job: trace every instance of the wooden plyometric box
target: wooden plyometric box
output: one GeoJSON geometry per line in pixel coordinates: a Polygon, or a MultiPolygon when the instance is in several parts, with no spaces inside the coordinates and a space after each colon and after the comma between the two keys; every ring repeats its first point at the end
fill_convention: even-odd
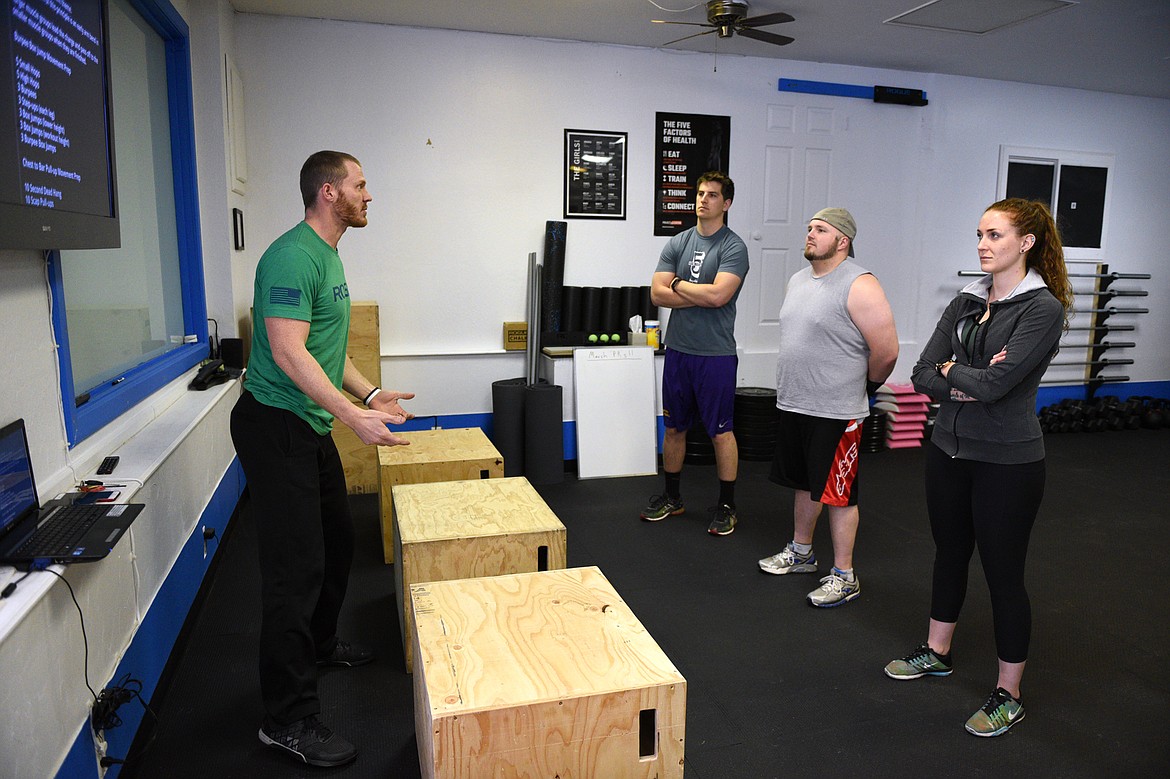
{"type": "Polygon", "coordinates": [[[409,587],[415,583],[563,569],[567,564],[565,527],[524,476],[505,478],[401,485],[393,487],[396,555],[395,575],[399,617],[407,672],[413,670],[414,624],[409,587]]]}
{"type": "Polygon", "coordinates": [[[408,432],[399,435],[411,442],[409,446],[377,447],[379,489],[381,505],[381,519],[384,559],[388,565],[396,560],[393,522],[393,496],[392,489],[395,485],[504,477],[504,463],[502,457],[480,428],[456,428],[450,429],[408,432]]]}
{"type": "Polygon", "coordinates": [[[557,777],[561,779],[682,777],[685,741],[686,681],[596,567],[527,574],[417,584],[411,588],[417,627],[417,666],[414,678],[416,734],[423,777],[557,777]]]}
{"type": "MultiPolygon", "coordinates": [[[[367,301],[352,301],[351,306],[347,353],[357,369],[368,379],[376,385],[381,385],[380,329],[378,304],[367,301]]],[[[346,477],[347,491],[351,494],[373,494],[379,490],[378,458],[376,447],[364,444],[348,426],[335,421],[333,429],[333,437],[341,458],[346,477]]],[[[361,406],[361,398],[355,398],[342,390],[344,394],[356,405],[361,406]]]]}
{"type": "MultiPolygon", "coordinates": [[[[376,385],[381,386],[380,320],[378,304],[371,301],[352,301],[351,305],[347,352],[351,360],[360,373],[376,385]]],[[[360,403],[362,399],[344,393],[353,400],[360,403]]]]}

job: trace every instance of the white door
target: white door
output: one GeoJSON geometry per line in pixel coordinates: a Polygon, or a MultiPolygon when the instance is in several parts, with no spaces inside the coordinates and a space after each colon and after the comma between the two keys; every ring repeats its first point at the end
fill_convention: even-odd
{"type": "Polygon", "coordinates": [[[919,211],[920,174],[929,156],[929,138],[921,109],[907,106],[882,105],[855,98],[779,92],[761,114],[761,128],[744,132],[757,149],[751,181],[744,181],[752,193],[751,225],[741,235],[748,244],[753,267],[738,302],[737,341],[741,350],[740,386],[773,386],[778,314],[789,276],[808,265],[803,255],[808,218],[826,206],[847,207],[858,221],[857,261],[880,278],[895,310],[912,311],[915,287],[897,283],[898,261],[907,256],[919,211]],[[897,305],[904,296],[905,307],[897,305]]]}

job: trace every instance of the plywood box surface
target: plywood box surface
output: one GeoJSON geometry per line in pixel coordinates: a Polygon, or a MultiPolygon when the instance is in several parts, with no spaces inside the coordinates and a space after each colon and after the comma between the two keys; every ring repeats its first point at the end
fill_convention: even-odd
{"type": "Polygon", "coordinates": [[[563,779],[682,777],[685,740],[686,681],[597,568],[593,567],[412,585],[412,608],[417,622],[415,689],[416,731],[423,777],[559,777],[563,779]]]}
{"type": "Polygon", "coordinates": [[[393,523],[393,499],[392,488],[397,485],[504,477],[504,463],[500,454],[480,428],[454,428],[447,429],[401,433],[401,437],[411,442],[409,446],[377,447],[378,474],[384,559],[387,564],[395,561],[395,545],[393,523]]]}
{"type": "Polygon", "coordinates": [[[406,669],[413,670],[413,614],[410,607],[410,586],[415,583],[562,569],[567,565],[566,529],[525,477],[397,485],[393,489],[396,554],[395,576],[406,669]]]}

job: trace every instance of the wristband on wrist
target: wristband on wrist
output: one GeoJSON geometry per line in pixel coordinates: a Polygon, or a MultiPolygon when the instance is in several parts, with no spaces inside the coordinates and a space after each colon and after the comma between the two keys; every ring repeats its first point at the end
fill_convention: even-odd
{"type": "Polygon", "coordinates": [[[676,291],[676,285],[683,280],[679,277],[675,277],[672,281],[669,286],[672,292],[676,291]]]}
{"type": "Polygon", "coordinates": [[[367,395],[362,401],[364,405],[369,406],[370,402],[374,399],[381,390],[380,387],[375,386],[367,395]]]}

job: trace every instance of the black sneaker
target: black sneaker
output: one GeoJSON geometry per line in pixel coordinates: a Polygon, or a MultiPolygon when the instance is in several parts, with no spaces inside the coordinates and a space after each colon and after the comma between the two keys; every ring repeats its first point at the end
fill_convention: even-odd
{"type": "Polygon", "coordinates": [[[318,719],[315,714],[283,727],[270,726],[266,723],[259,731],[259,740],[266,745],[279,748],[305,764],[322,767],[332,767],[347,764],[356,758],[358,752],[352,744],[335,734],[318,719]]]}
{"type": "Polygon", "coordinates": [[[722,504],[713,509],[713,517],[708,529],[709,534],[724,536],[730,534],[734,531],[737,521],[735,510],[726,504],[722,504]]]}
{"type": "Polygon", "coordinates": [[[338,639],[331,654],[317,659],[317,665],[352,667],[368,664],[374,659],[373,652],[367,648],[338,639]]]}
{"type": "Polygon", "coordinates": [[[658,521],[668,516],[678,515],[684,513],[685,508],[681,497],[671,497],[667,493],[651,496],[648,504],[640,514],[641,518],[650,521],[658,521]]]}

